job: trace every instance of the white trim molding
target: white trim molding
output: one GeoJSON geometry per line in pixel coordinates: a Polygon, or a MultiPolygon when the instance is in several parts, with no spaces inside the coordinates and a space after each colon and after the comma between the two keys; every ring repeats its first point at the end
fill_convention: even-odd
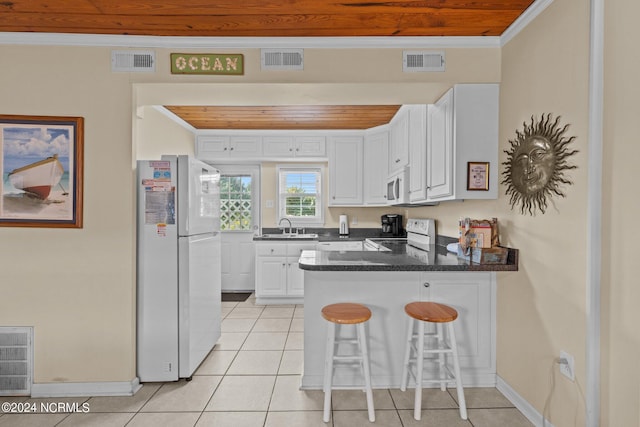
{"type": "Polygon", "coordinates": [[[602,226],[602,187],[603,131],[604,67],[604,0],[590,0],[590,35],[589,80],[588,177],[587,212],[586,308],[587,312],[586,329],[586,427],[596,427],[600,426],[601,348],[601,302],[602,226]]]}
{"type": "Polygon", "coordinates": [[[61,397],[73,397],[112,396],[133,396],[142,386],[137,377],[129,382],[99,382],[65,383],[33,383],[31,389],[31,397],[36,398],[61,397]]]}
{"type": "Polygon", "coordinates": [[[533,425],[537,427],[555,427],[548,420],[544,419],[543,415],[538,412],[533,406],[520,395],[507,383],[498,375],[497,377],[496,387],[533,425]]]}
{"type": "Polygon", "coordinates": [[[224,49],[279,48],[430,48],[477,48],[501,47],[500,37],[496,36],[482,37],[473,36],[469,37],[436,37],[432,36],[416,37],[233,37],[177,37],[118,35],[10,32],[0,32],[0,45],[37,45],[84,46],[138,48],[167,48],[178,49],[183,48],[224,49]]]}
{"type": "Polygon", "coordinates": [[[500,38],[500,45],[504,46],[518,34],[531,22],[547,8],[555,0],[537,0],[525,10],[502,34],[500,38]]]}

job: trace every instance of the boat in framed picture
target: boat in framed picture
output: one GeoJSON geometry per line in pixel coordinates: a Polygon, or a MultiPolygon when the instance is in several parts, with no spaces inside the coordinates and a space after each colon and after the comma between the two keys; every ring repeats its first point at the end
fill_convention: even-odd
{"type": "Polygon", "coordinates": [[[0,116],[0,169],[2,173],[2,196],[0,200],[0,226],[47,227],[82,227],[83,117],[0,116]]]}

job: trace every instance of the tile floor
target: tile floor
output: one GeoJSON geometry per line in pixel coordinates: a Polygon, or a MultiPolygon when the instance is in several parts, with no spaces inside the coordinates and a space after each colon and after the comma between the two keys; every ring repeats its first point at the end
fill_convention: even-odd
{"type": "MultiPolygon", "coordinates": [[[[319,391],[300,391],[299,387],[303,358],[303,322],[304,310],[302,306],[256,306],[254,297],[244,302],[223,302],[222,337],[210,355],[199,368],[190,382],[164,383],[148,383],[133,397],[103,397],[55,399],[0,398],[0,402],[8,401],[35,402],[39,405],[39,401],[89,403],[89,413],[17,414],[0,414],[0,426],[18,427],[23,426],[118,426],[137,427],[141,426],[292,427],[348,427],[369,426],[364,395],[361,391],[334,391],[332,419],[328,424],[322,422],[323,393],[319,391]]],[[[528,427],[533,425],[495,388],[466,388],[465,392],[469,416],[468,421],[460,420],[454,390],[445,393],[437,389],[426,389],[423,394],[423,414],[420,423],[412,419],[413,392],[396,390],[374,390],[376,425],[387,427],[409,427],[413,426],[442,427],[528,427]]]]}

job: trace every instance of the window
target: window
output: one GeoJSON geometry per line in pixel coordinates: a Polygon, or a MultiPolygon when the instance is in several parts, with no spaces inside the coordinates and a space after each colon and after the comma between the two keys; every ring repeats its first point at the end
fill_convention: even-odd
{"type": "Polygon", "coordinates": [[[322,187],[322,171],[320,167],[315,166],[311,167],[298,166],[296,167],[278,167],[278,187],[279,219],[286,218],[295,224],[306,225],[315,225],[319,226],[323,225],[322,187]]]}
{"type": "Polygon", "coordinates": [[[252,214],[252,200],[251,193],[252,175],[228,175],[222,174],[220,181],[220,198],[221,220],[221,231],[251,231],[253,227],[252,214]]]}

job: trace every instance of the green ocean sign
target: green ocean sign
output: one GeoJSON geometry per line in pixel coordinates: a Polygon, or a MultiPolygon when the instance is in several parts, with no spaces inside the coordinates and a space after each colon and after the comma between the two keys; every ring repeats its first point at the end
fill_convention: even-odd
{"type": "Polygon", "coordinates": [[[242,54],[193,54],[171,53],[171,74],[217,75],[244,75],[244,63],[242,54]]]}

